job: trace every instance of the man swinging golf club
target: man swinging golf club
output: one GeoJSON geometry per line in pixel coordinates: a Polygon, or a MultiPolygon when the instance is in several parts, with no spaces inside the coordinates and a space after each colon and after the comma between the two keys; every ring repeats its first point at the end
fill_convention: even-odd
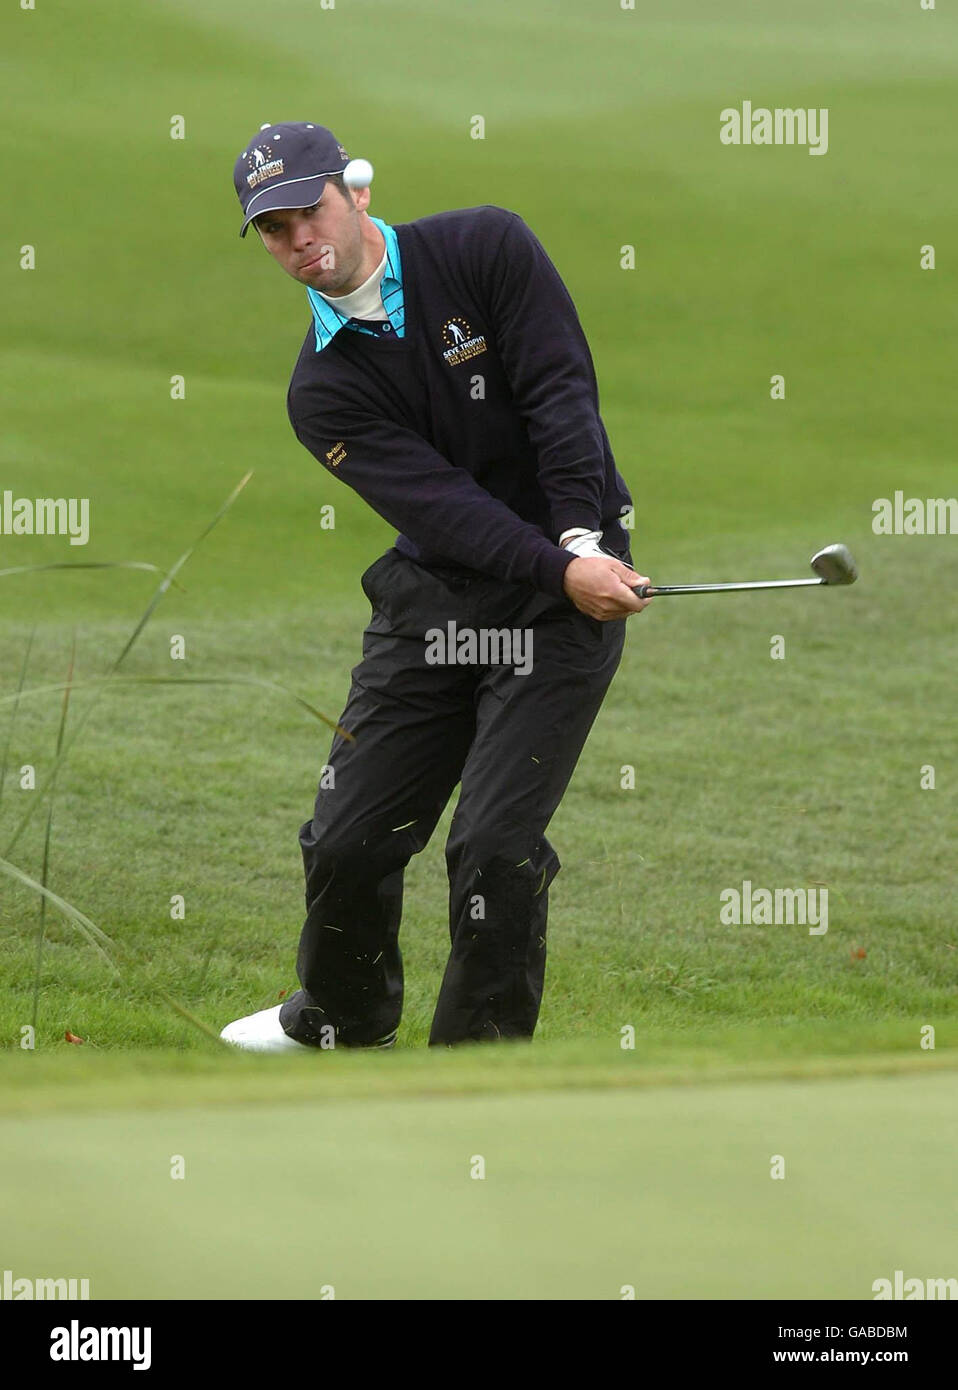
{"type": "Polygon", "coordinates": [[[544,982],[548,890],[561,864],[545,835],[621,658],[626,617],[645,608],[620,517],[632,505],[601,421],[592,358],[570,297],[543,247],[518,215],[492,205],[448,212],[393,226],[367,213],[372,166],[349,156],[330,131],[314,123],[263,126],[237,158],[233,177],[243,212],[242,236],[252,221],[269,255],[306,288],[312,319],[288,388],[288,414],[297,437],[329,472],[352,488],[401,534],[360,580],[373,609],[344,711],[320,785],[313,817],[300,830],[308,907],[296,962],[301,989],[281,1005],[229,1024],[220,1036],[237,1046],[260,1051],[393,1045],[404,999],[399,935],[405,866],[426,845],[457,783],[462,786],[446,845],[451,948],[432,1023],[429,1044],[532,1037],[544,982]]]}

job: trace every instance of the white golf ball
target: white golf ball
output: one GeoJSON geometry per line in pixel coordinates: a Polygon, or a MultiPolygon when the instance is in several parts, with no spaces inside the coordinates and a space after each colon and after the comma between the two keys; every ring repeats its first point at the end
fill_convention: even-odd
{"type": "Polygon", "coordinates": [[[350,160],[343,172],[343,179],[347,186],[355,188],[366,188],[372,181],[374,172],[371,163],[367,160],[359,158],[350,160]]]}

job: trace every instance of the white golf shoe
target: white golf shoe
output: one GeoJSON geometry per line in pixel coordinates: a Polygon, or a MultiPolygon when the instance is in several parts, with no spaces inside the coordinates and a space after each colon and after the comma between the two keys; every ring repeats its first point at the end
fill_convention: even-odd
{"type": "Polygon", "coordinates": [[[261,1052],[282,1052],[316,1050],[288,1036],[282,1029],[279,1017],[282,1004],[232,1022],[221,1031],[220,1036],[226,1042],[246,1050],[261,1052]]]}

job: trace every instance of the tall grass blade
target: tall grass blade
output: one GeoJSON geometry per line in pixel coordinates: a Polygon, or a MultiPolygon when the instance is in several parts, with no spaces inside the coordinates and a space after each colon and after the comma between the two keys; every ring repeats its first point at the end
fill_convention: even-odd
{"type": "Polygon", "coordinates": [[[116,949],[116,944],[94,923],[73,905],[4,858],[0,856],[0,872],[47,898],[80,932],[101,958],[117,976],[120,972],[114,961],[105,948],[116,949]]]}
{"type": "MultiPolygon", "coordinates": [[[[32,1017],[32,1025],[35,1031],[37,1026],[39,995],[42,970],[42,961],[46,930],[47,897],[40,896],[40,915],[35,966],[32,1017]]],[[[76,633],[74,629],[66,685],[62,704],[56,744],[56,757],[58,758],[62,749],[74,673],[76,653],[76,633]]],[[[48,888],[51,837],[54,811],[56,778],[55,773],[51,782],[50,798],[45,835],[41,877],[42,888],[48,888]]]]}
{"type": "Polygon", "coordinates": [[[0,578],[43,571],[89,569],[109,569],[120,568],[162,573],[160,567],[147,562],[61,562],[10,567],[5,569],[0,569],[0,578]]]}
{"type": "Polygon", "coordinates": [[[36,629],[35,625],[30,632],[20,672],[18,687],[14,696],[4,699],[12,699],[14,706],[5,742],[3,756],[0,762],[0,807],[2,807],[3,796],[10,751],[26,674],[34,640],[36,629]]]}
{"type": "MultiPolygon", "coordinates": [[[[0,857],[0,872],[43,896],[67,918],[79,931],[117,978],[122,978],[122,972],[105,947],[109,947],[113,951],[119,951],[120,947],[90,919],[72,904],[5,859],[0,857]]],[[[158,994],[168,1005],[205,1035],[219,1042],[219,1035],[163,990],[158,990],[158,994]]]]}
{"type": "MultiPolygon", "coordinates": [[[[193,543],[179,558],[164,576],[126,643],[107,673],[106,682],[114,675],[138,639],[157,606],[168,591],[176,576],[200,545],[231,507],[252,476],[252,469],[243,477],[211,520],[193,543]]],[[[4,850],[4,857],[9,857],[50,788],[51,782],[88,720],[97,703],[92,699],[74,724],[72,734],[65,742],[48,780],[42,787],[38,787],[29,807],[4,850]]]]}
{"type": "MultiPolygon", "coordinates": [[[[144,676],[122,676],[98,677],[82,682],[74,682],[72,688],[78,690],[92,687],[102,687],[107,684],[114,688],[128,685],[151,684],[179,686],[197,685],[251,686],[286,696],[316,719],[327,725],[347,741],[355,742],[355,736],[296,693],[282,684],[258,677],[239,675],[212,677],[190,676],[144,676]]],[[[22,693],[21,700],[61,691],[65,688],[61,683],[25,689],[22,693]]],[[[13,696],[0,697],[0,706],[17,698],[13,696]]]]}

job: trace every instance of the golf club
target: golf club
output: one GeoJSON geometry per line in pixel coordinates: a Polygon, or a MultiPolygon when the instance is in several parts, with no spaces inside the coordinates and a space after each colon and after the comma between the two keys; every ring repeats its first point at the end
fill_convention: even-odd
{"type": "Polygon", "coordinates": [[[858,578],[857,566],[848,548],[842,544],[832,544],[820,550],[811,559],[810,564],[818,578],[709,584],[692,584],[661,587],[647,584],[636,587],[634,591],[640,599],[669,595],[786,588],[794,587],[850,585],[858,578]]]}

